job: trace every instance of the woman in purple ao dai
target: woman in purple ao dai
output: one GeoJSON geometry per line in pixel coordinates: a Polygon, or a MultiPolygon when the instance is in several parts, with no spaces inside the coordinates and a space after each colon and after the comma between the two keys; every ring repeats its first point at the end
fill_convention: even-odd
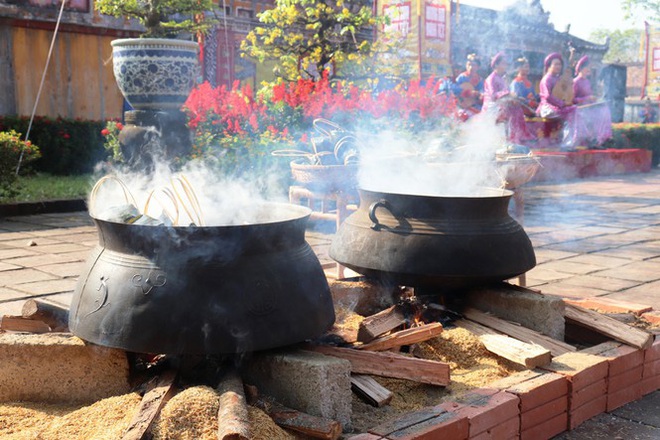
{"type": "Polygon", "coordinates": [[[493,57],[491,64],[492,72],[487,78],[484,83],[484,102],[482,111],[496,112],[497,122],[506,122],[506,127],[509,140],[515,143],[524,143],[535,138],[528,130],[526,125],[522,106],[510,94],[509,88],[503,78],[509,65],[504,53],[499,53],[493,57]]]}
{"type": "Polygon", "coordinates": [[[567,102],[554,96],[552,92],[560,79],[563,69],[563,62],[561,54],[555,52],[548,55],[544,61],[544,69],[545,73],[539,85],[540,103],[536,111],[537,115],[543,118],[561,118],[563,122],[563,126],[561,144],[561,149],[566,150],[573,150],[577,143],[577,115],[576,106],[572,105],[572,102],[567,102]]]}
{"type": "Polygon", "coordinates": [[[604,102],[593,105],[597,100],[592,91],[591,83],[589,77],[591,73],[591,69],[588,56],[583,56],[578,62],[575,69],[576,77],[573,81],[574,103],[577,107],[577,141],[582,145],[586,145],[590,147],[597,147],[603,144],[607,140],[612,137],[611,120],[611,115],[608,104],[604,102]]]}

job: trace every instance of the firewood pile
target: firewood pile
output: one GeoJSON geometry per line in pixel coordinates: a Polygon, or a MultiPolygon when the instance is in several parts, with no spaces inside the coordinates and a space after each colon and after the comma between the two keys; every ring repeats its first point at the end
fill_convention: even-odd
{"type": "MultiPolygon", "coordinates": [[[[351,366],[351,386],[353,390],[353,424],[355,432],[364,432],[370,425],[458,394],[521,370],[530,369],[549,364],[553,357],[577,350],[580,344],[594,344],[611,339],[639,348],[648,348],[654,339],[652,333],[601,313],[571,304],[565,305],[566,334],[571,343],[555,339],[521,325],[469,306],[456,312],[432,299],[415,297],[408,292],[393,304],[365,317],[337,306],[338,321],[330,332],[317,340],[304,344],[299,348],[347,360],[351,366]]],[[[311,415],[285,406],[243,381],[238,371],[226,363],[217,365],[213,376],[216,382],[195,383],[185,365],[166,356],[136,356],[135,392],[104,399],[90,406],[72,405],[0,404],[0,421],[13,420],[8,428],[0,422],[0,436],[7,439],[38,438],[49,439],[67,432],[67,438],[103,438],[128,440],[148,438],[241,439],[284,439],[307,438],[336,439],[342,437],[342,425],[337,421],[311,415]],[[104,419],[104,424],[89,422],[104,419]]],[[[0,332],[67,332],[68,309],[47,301],[30,299],[24,305],[21,316],[4,316],[0,322],[0,332]]]]}

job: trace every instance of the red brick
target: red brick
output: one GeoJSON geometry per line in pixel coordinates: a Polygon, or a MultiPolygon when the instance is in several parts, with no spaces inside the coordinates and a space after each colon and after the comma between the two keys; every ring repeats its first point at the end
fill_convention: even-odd
{"type": "Polygon", "coordinates": [[[563,413],[530,429],[521,431],[520,440],[542,440],[549,439],[567,430],[568,424],[568,413],[563,413]]]}
{"type": "Polygon", "coordinates": [[[561,396],[561,397],[530,410],[521,413],[521,430],[527,430],[548,420],[562,413],[567,412],[568,408],[568,400],[567,396],[561,396]]]}
{"type": "Polygon", "coordinates": [[[608,394],[614,393],[639,383],[642,378],[643,367],[641,364],[639,367],[629,370],[621,374],[610,376],[608,380],[608,394]]]}
{"type": "Polygon", "coordinates": [[[655,341],[652,345],[651,347],[646,350],[645,351],[645,363],[660,359],[660,338],[656,335],[655,341]]]}
{"type": "Polygon", "coordinates": [[[385,437],[390,440],[437,440],[443,438],[461,440],[468,440],[469,423],[467,418],[463,417],[457,417],[455,413],[447,412],[439,416],[409,427],[389,434],[385,437]]]}
{"type": "Polygon", "coordinates": [[[596,399],[603,397],[607,395],[607,379],[602,379],[597,382],[589,385],[588,386],[569,394],[569,410],[576,409],[596,399]]]}
{"type": "Polygon", "coordinates": [[[519,417],[513,417],[475,436],[470,436],[470,440],[490,440],[513,439],[518,439],[520,432],[520,421],[519,417]]]}
{"type": "Polygon", "coordinates": [[[561,396],[566,396],[568,392],[568,382],[565,377],[559,374],[551,373],[547,373],[537,377],[506,389],[507,392],[517,395],[520,400],[520,411],[523,413],[537,407],[549,402],[555,400],[561,396]]]}
{"type": "Polygon", "coordinates": [[[478,389],[472,391],[455,402],[445,402],[437,407],[450,411],[456,412],[460,416],[469,418],[469,434],[471,438],[497,425],[503,421],[514,417],[518,417],[519,413],[519,400],[517,396],[493,389],[478,389]]]}
{"type": "Polygon", "coordinates": [[[660,325],[660,311],[649,311],[651,312],[643,313],[641,316],[642,318],[651,323],[656,325],[660,325]]]}
{"type": "Polygon", "coordinates": [[[569,419],[568,430],[576,429],[575,428],[585,421],[601,413],[605,412],[607,405],[607,396],[603,395],[603,396],[593,400],[575,409],[571,409],[569,412],[569,419]]]}
{"type": "Polygon", "coordinates": [[[646,379],[651,377],[660,375],[660,359],[658,359],[658,360],[650,362],[644,364],[642,378],[646,379]]]}
{"type": "Polygon", "coordinates": [[[586,349],[581,351],[583,353],[591,354],[608,358],[609,362],[609,376],[617,375],[623,372],[637,367],[643,363],[645,355],[643,350],[635,348],[617,342],[609,341],[586,349]]]}
{"type": "Polygon", "coordinates": [[[607,400],[607,406],[606,410],[610,412],[628,403],[641,399],[642,395],[642,383],[638,380],[637,382],[627,387],[611,393],[608,393],[607,400]]]}
{"type": "Polygon", "coordinates": [[[651,306],[624,301],[600,297],[593,297],[589,298],[575,300],[571,299],[564,299],[564,302],[590,309],[598,310],[598,311],[606,313],[624,313],[631,312],[637,315],[653,310],[651,306]]]}
{"type": "Polygon", "coordinates": [[[517,372],[509,376],[497,380],[488,384],[489,388],[492,388],[501,390],[505,390],[523,383],[527,381],[548,373],[544,371],[536,370],[526,370],[517,372]]]}
{"type": "Polygon", "coordinates": [[[642,395],[646,395],[650,393],[660,389],[660,375],[655,376],[645,379],[643,379],[640,386],[641,388],[642,395]]]}
{"type": "Polygon", "coordinates": [[[608,373],[608,363],[607,359],[587,353],[575,352],[571,352],[555,357],[552,362],[548,365],[539,368],[560,374],[566,377],[570,383],[569,390],[579,390],[606,377],[608,373]]]}
{"type": "Polygon", "coordinates": [[[439,438],[448,438],[460,440],[467,439],[468,435],[469,423],[467,417],[459,416],[454,412],[437,407],[432,407],[408,413],[368,430],[370,434],[375,435],[394,440],[433,440],[439,438]]]}

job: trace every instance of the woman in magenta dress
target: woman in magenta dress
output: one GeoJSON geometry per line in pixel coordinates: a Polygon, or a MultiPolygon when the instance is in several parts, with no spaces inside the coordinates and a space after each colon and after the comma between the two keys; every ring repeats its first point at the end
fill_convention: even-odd
{"type": "Polygon", "coordinates": [[[487,111],[496,112],[498,122],[506,122],[508,138],[515,143],[524,143],[535,138],[527,129],[521,104],[512,98],[504,78],[509,65],[504,53],[501,52],[493,57],[491,64],[492,72],[485,81],[484,86],[484,100],[483,111],[487,111]]]}
{"type": "Polygon", "coordinates": [[[529,61],[524,57],[516,58],[514,65],[517,70],[517,74],[510,85],[510,92],[519,99],[523,100],[529,111],[529,116],[532,116],[538,105],[539,101],[539,97],[535,90],[533,85],[528,77],[530,69],[529,61]]]}
{"type": "Polygon", "coordinates": [[[476,54],[467,55],[466,70],[457,76],[453,88],[453,93],[457,96],[462,119],[467,119],[471,116],[481,111],[484,87],[484,82],[478,72],[478,70],[482,64],[476,54]]]}
{"type": "Polygon", "coordinates": [[[555,97],[552,93],[559,80],[563,70],[563,61],[561,55],[555,52],[547,56],[544,61],[544,65],[545,73],[540,83],[539,87],[540,103],[536,111],[537,115],[544,118],[561,118],[563,122],[563,129],[561,147],[564,150],[573,150],[577,143],[577,117],[576,106],[572,105],[572,102],[565,102],[561,99],[555,97]]]}
{"type": "Polygon", "coordinates": [[[597,99],[593,94],[590,80],[591,70],[588,56],[583,56],[578,62],[575,69],[576,77],[573,81],[573,88],[574,96],[573,103],[578,106],[577,111],[577,141],[581,144],[592,147],[596,147],[602,145],[607,140],[612,137],[611,120],[611,114],[608,105],[604,102],[594,105],[589,105],[596,103],[597,99]]]}

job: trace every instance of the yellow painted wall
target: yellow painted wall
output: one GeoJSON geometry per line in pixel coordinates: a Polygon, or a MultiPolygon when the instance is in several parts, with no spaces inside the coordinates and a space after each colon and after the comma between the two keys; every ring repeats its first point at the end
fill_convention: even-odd
{"type": "MultiPolygon", "coordinates": [[[[75,118],[90,120],[97,120],[121,117],[122,97],[114,81],[111,58],[112,49],[110,45],[113,37],[94,35],[60,32],[57,37],[36,114],[40,116],[75,118]]],[[[14,27],[13,32],[13,49],[17,114],[27,116],[31,114],[38,91],[53,33],[52,31],[14,27]]]]}

